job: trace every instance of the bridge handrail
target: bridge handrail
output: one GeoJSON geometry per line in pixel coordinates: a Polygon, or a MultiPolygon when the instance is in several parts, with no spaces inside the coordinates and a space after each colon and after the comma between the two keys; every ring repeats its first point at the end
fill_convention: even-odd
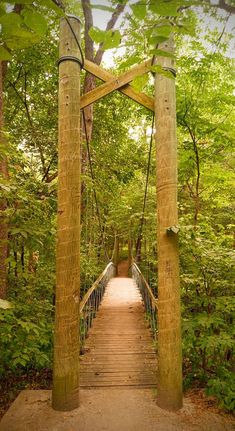
{"type": "Polygon", "coordinates": [[[145,309],[146,317],[149,322],[149,323],[154,340],[156,340],[157,334],[157,305],[158,301],[145,278],[142,273],[137,264],[133,261],[131,267],[132,277],[135,281],[140,292],[143,300],[143,302],[145,309]]]}
{"type": "Polygon", "coordinates": [[[83,348],[88,331],[91,326],[93,318],[95,317],[104,294],[106,286],[108,282],[116,273],[116,267],[113,262],[110,262],[85,294],[81,300],[79,309],[80,313],[80,344],[83,348]]]}
{"type": "Polygon", "coordinates": [[[97,287],[101,281],[105,276],[109,268],[113,267],[111,266],[116,266],[112,263],[114,262],[110,262],[105,268],[104,270],[95,281],[91,287],[88,290],[80,302],[80,307],[79,309],[81,314],[89,298],[93,292],[97,287]]]}
{"type": "Polygon", "coordinates": [[[153,292],[144,276],[138,266],[134,261],[132,264],[136,269],[140,275],[140,276],[142,279],[145,286],[148,291],[150,297],[152,301],[152,303],[155,307],[157,310],[158,299],[155,297],[153,292]]]}

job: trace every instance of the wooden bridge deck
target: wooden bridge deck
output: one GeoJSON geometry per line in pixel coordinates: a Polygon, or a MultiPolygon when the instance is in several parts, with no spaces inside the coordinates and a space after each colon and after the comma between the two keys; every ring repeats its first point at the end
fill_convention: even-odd
{"type": "Polygon", "coordinates": [[[156,379],[157,361],[150,332],[144,319],[144,310],[138,290],[134,282],[131,278],[118,277],[111,279],[106,289],[105,295],[92,327],[85,345],[85,353],[81,358],[81,369],[80,386],[85,388],[106,387],[132,387],[147,388],[156,386],[156,379]]]}

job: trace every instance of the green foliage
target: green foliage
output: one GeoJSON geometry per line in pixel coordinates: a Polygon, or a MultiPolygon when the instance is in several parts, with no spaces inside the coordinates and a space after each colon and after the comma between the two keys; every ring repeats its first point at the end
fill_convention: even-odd
{"type": "Polygon", "coordinates": [[[121,37],[120,33],[118,30],[112,31],[114,30],[103,31],[96,27],[92,27],[89,32],[90,37],[97,43],[102,43],[102,49],[105,50],[115,48],[119,46],[121,37]]]}
{"type": "Polygon", "coordinates": [[[11,306],[10,302],[2,299],[0,299],[0,308],[3,309],[7,309],[11,308],[11,306]]]}
{"type": "Polygon", "coordinates": [[[51,366],[53,309],[51,298],[51,292],[52,286],[48,277],[46,284],[40,286],[35,284],[35,279],[31,276],[26,285],[18,286],[18,295],[14,298],[15,291],[10,296],[12,305],[10,309],[0,310],[0,319],[1,323],[0,328],[1,348],[0,376],[10,370],[18,373],[23,369],[39,369],[51,366]]]}
{"type": "Polygon", "coordinates": [[[131,5],[131,8],[136,18],[140,19],[144,19],[146,15],[147,10],[146,9],[146,4],[145,4],[141,1],[140,1],[136,3],[131,5]]]}
{"type": "Polygon", "coordinates": [[[47,29],[47,23],[45,18],[40,14],[34,11],[27,10],[23,12],[24,21],[25,25],[30,28],[37,33],[42,36],[46,33],[47,29]]]}
{"type": "Polygon", "coordinates": [[[174,0],[169,1],[167,0],[161,0],[157,2],[150,2],[150,3],[149,7],[151,11],[159,15],[164,16],[169,16],[173,17],[174,16],[178,16],[178,14],[179,2],[174,0]]]}
{"type": "MultiPolygon", "coordinates": [[[[220,33],[202,31],[205,43],[200,41],[200,30],[195,13],[189,8],[178,13],[178,6],[192,6],[193,1],[141,1],[130,4],[130,14],[122,35],[118,30],[105,32],[95,27],[90,30],[91,38],[104,49],[119,47],[121,38],[127,50],[117,62],[117,66],[121,71],[153,55],[177,58],[177,107],[179,158],[179,191],[180,237],[184,362],[185,385],[192,385],[195,381],[207,387],[208,394],[215,394],[224,409],[231,410],[234,406],[232,372],[234,362],[233,339],[234,335],[232,283],[234,278],[234,264],[232,211],[234,172],[231,158],[234,142],[233,130],[234,118],[234,82],[233,61],[226,57],[227,44],[218,44],[220,33]],[[167,41],[171,31],[175,32],[176,54],[169,54],[155,44],[167,41]]],[[[18,374],[24,369],[50,367],[52,354],[53,310],[55,279],[55,257],[57,166],[57,32],[51,21],[58,8],[51,0],[35,1],[21,1],[23,8],[19,15],[0,6],[0,22],[3,28],[0,45],[0,58],[9,60],[9,48],[14,49],[5,84],[5,124],[7,144],[0,143],[2,157],[8,157],[10,177],[0,181],[1,196],[7,201],[7,214],[9,225],[9,255],[7,260],[9,281],[8,303],[0,302],[1,375],[10,370],[18,374]]],[[[82,178],[81,274],[81,298],[91,285],[106,263],[102,235],[110,258],[112,254],[115,232],[119,234],[122,249],[120,255],[126,259],[128,236],[132,239],[134,255],[140,233],[152,118],[145,109],[119,94],[114,93],[99,101],[94,110],[94,128],[91,146],[91,155],[95,181],[91,177],[84,143],[82,147],[84,159],[82,178]],[[94,187],[96,191],[103,234],[100,229],[94,197],[94,187]]],[[[146,212],[144,216],[140,266],[153,290],[157,296],[157,260],[155,159],[153,150],[151,161],[146,212]]],[[[152,77],[145,76],[131,83],[135,88],[153,94],[152,77]]],[[[113,7],[93,4],[92,8],[113,12],[113,7]]],[[[172,74],[154,66],[153,71],[173,78],[172,74]]]]}
{"type": "Polygon", "coordinates": [[[220,402],[220,407],[228,411],[234,412],[235,408],[235,377],[233,372],[229,372],[226,368],[224,369],[222,368],[218,374],[217,377],[211,378],[208,382],[207,394],[216,396],[220,402]]]}
{"type": "Polygon", "coordinates": [[[35,1],[29,0],[24,0],[20,2],[20,9],[18,4],[18,10],[13,7],[17,5],[14,0],[2,5],[0,11],[0,24],[1,28],[0,37],[0,60],[10,60],[12,57],[11,50],[17,50],[29,47],[38,42],[44,37],[48,29],[49,22],[52,18],[53,12],[55,13],[56,17],[63,16],[63,11],[50,0],[35,1]],[[12,8],[8,5],[12,3],[12,8]],[[45,12],[47,16],[45,17],[45,12]]]}
{"type": "Polygon", "coordinates": [[[235,276],[234,253],[229,246],[229,237],[222,229],[215,234],[205,219],[200,229],[198,228],[196,232],[192,226],[184,226],[181,238],[182,293],[183,309],[183,345],[185,361],[186,385],[190,384],[193,380],[198,380],[208,385],[211,394],[215,394],[226,409],[231,409],[232,403],[231,395],[233,382],[228,379],[234,359],[234,337],[233,312],[235,304],[232,289],[232,284],[235,276]],[[225,388],[228,394],[227,400],[222,396],[225,388]],[[221,391],[218,384],[219,379],[221,391]]]}

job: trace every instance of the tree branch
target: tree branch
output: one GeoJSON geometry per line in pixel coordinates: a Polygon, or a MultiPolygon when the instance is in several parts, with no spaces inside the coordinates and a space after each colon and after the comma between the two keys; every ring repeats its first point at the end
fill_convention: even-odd
{"type": "Polygon", "coordinates": [[[84,34],[85,38],[85,58],[91,61],[94,61],[94,43],[89,34],[89,30],[93,27],[93,19],[91,7],[90,0],[81,0],[85,21],[85,30],[84,34]]]}
{"type": "MultiPolygon", "coordinates": [[[[106,31],[113,29],[120,15],[124,10],[126,5],[126,1],[122,4],[118,4],[110,19],[107,24],[106,29],[106,31]]],[[[101,63],[104,52],[102,49],[103,44],[102,42],[99,46],[99,47],[95,56],[94,62],[98,65],[101,63]]]]}
{"type": "Polygon", "coordinates": [[[219,3],[215,5],[216,4],[211,4],[211,1],[207,1],[209,4],[210,2],[211,7],[219,8],[222,9],[231,14],[235,14],[235,6],[232,5],[225,2],[227,1],[224,0],[219,0],[219,3]]]}
{"type": "Polygon", "coordinates": [[[63,10],[65,10],[65,6],[62,0],[52,0],[53,3],[57,6],[63,10]]]}

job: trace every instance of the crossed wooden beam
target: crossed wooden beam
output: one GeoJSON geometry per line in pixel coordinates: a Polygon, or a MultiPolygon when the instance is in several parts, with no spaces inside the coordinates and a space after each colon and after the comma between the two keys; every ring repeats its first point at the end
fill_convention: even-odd
{"type": "Polygon", "coordinates": [[[135,91],[133,87],[131,87],[129,83],[135,78],[144,74],[150,71],[152,66],[152,61],[150,60],[144,62],[134,67],[130,70],[118,76],[113,75],[111,72],[107,71],[94,63],[85,59],[84,64],[84,69],[98,78],[105,82],[105,83],[85,94],[81,98],[81,109],[93,103],[103,97],[111,93],[116,90],[118,90],[129,97],[150,110],[154,112],[154,99],[143,93],[135,91]]]}

